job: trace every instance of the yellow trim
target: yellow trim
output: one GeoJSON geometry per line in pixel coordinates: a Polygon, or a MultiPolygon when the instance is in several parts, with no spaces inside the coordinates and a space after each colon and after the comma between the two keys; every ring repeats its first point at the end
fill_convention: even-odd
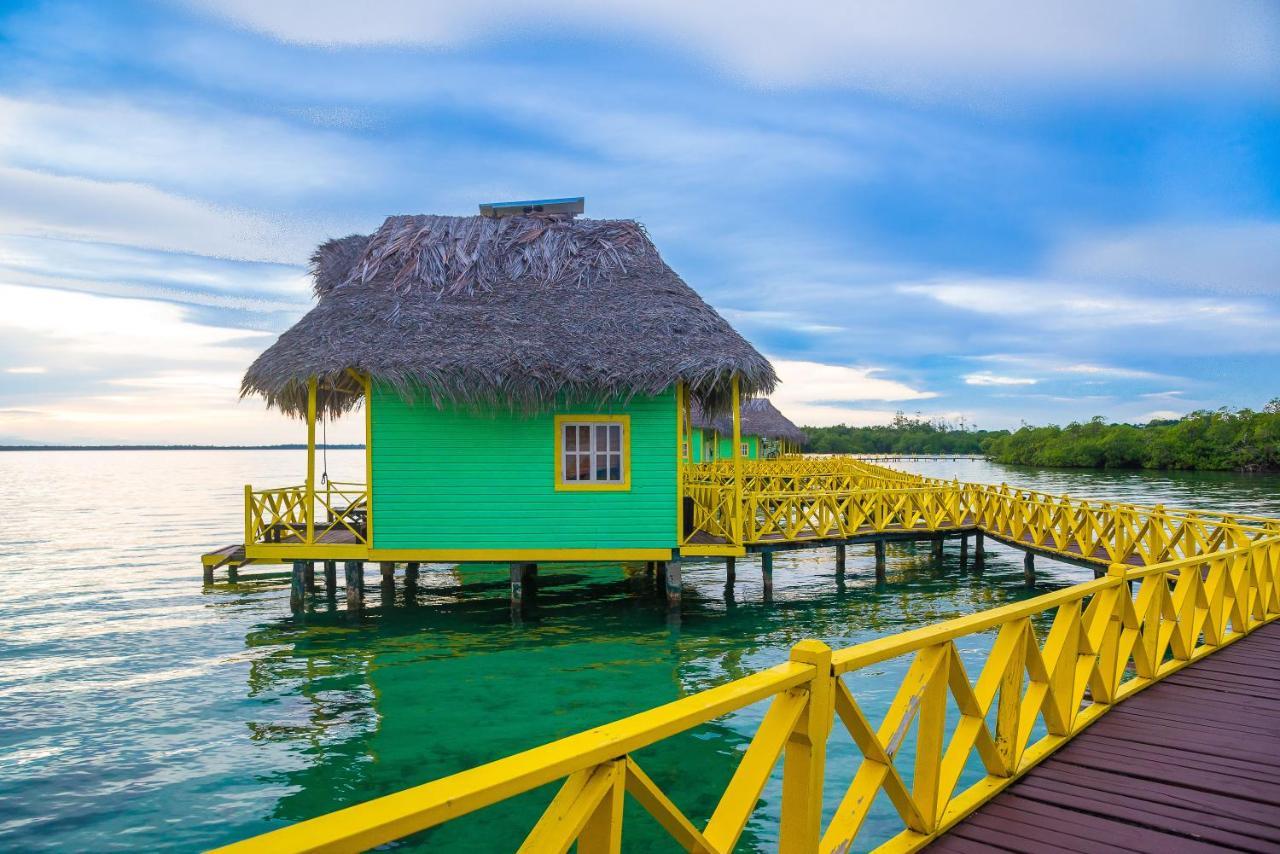
{"type": "Polygon", "coordinates": [[[314,540],[315,488],[316,415],[317,411],[318,382],[316,377],[308,378],[307,421],[307,468],[305,484],[305,500],[306,539],[309,543],[314,540]]]}
{"type": "Polygon", "coordinates": [[[371,550],[367,558],[372,561],[475,562],[603,561],[670,560],[674,550],[670,548],[555,548],[549,549],[393,549],[371,550]]]}
{"type": "Polygon", "coordinates": [[[342,560],[369,560],[370,549],[360,544],[333,545],[326,544],[284,543],[286,544],[251,544],[245,546],[245,557],[257,560],[279,560],[283,562],[290,560],[321,560],[325,559],[342,560]]]}
{"type": "Polygon", "coordinates": [[[284,563],[294,560],[353,560],[399,562],[415,561],[428,562],[469,562],[608,561],[671,560],[674,552],[673,548],[562,548],[540,549],[370,549],[358,544],[345,545],[293,544],[259,544],[246,547],[246,558],[262,561],[276,561],[284,563]]]}
{"type": "Polygon", "coordinates": [[[680,547],[679,552],[682,557],[687,556],[691,557],[714,556],[737,557],[745,556],[747,552],[744,547],[731,544],[685,544],[680,547]]]}
{"type": "Polygon", "coordinates": [[[374,545],[374,489],[372,459],[373,454],[372,407],[372,385],[370,376],[364,376],[363,381],[365,392],[365,433],[366,469],[366,527],[365,538],[370,548],[374,545]]]}
{"type": "Polygon", "coordinates": [[[676,497],[675,524],[676,542],[680,542],[683,538],[683,468],[687,460],[691,443],[686,443],[684,436],[685,428],[685,401],[687,390],[683,382],[677,382],[675,388],[677,456],[676,461],[676,497]]]}
{"type": "Polygon", "coordinates": [[[631,453],[630,448],[631,428],[629,415],[597,414],[559,414],[554,417],[555,435],[554,440],[554,487],[556,491],[631,491],[631,453]],[[565,424],[619,424],[622,428],[622,446],[623,478],[622,482],[570,481],[563,480],[563,429],[565,424]]]}
{"type": "Polygon", "coordinates": [[[741,412],[740,379],[735,374],[732,379],[732,435],[734,494],[734,514],[733,527],[735,543],[742,543],[744,523],[743,512],[743,474],[741,448],[741,412]]]}

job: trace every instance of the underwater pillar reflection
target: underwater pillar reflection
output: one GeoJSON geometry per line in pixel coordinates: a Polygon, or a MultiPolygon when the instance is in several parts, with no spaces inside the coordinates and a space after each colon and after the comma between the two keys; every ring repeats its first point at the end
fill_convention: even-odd
{"type": "Polygon", "coordinates": [[[679,609],[682,595],[682,576],[681,563],[677,561],[667,561],[664,565],[664,581],[667,603],[670,608],[679,609]]]}

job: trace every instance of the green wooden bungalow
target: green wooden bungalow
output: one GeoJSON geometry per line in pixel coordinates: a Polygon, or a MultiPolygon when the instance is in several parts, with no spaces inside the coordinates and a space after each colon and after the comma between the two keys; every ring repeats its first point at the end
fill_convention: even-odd
{"type": "Polygon", "coordinates": [[[311,259],[317,304],[254,362],[243,380],[243,395],[256,395],[307,424],[309,458],[304,484],[276,490],[246,487],[245,558],[252,560],[496,561],[665,560],[676,558],[685,524],[679,468],[690,409],[731,416],[735,402],[772,391],[777,379],[769,362],[665,264],[641,225],[631,221],[576,218],[582,200],[482,206],[482,216],[392,216],[373,235],[353,235],[322,244],[311,259]],[[367,443],[365,484],[316,484],[314,458],[316,424],[363,409],[367,443]]]}
{"type": "MultiPolygon", "coordinates": [[[[742,401],[740,423],[741,442],[738,450],[742,458],[751,460],[771,458],[796,451],[807,441],[806,435],[765,397],[742,401]]],[[[727,413],[712,417],[695,404],[691,409],[691,436],[685,447],[685,458],[693,462],[707,462],[732,458],[733,423],[731,415],[727,413]]]]}

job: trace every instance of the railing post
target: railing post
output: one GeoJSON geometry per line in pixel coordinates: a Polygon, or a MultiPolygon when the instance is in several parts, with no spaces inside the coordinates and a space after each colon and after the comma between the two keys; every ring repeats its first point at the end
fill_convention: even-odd
{"type": "Polygon", "coordinates": [[[790,659],[794,662],[811,665],[815,671],[807,686],[808,702],[785,747],[779,851],[783,854],[808,854],[817,850],[821,835],[826,749],[834,717],[834,677],[831,666],[832,652],[826,644],[816,640],[803,640],[791,649],[790,659]]]}
{"type": "Polygon", "coordinates": [[[735,544],[740,545],[744,542],[743,528],[745,511],[743,503],[742,464],[740,451],[741,433],[741,422],[740,381],[736,373],[732,379],[732,458],[734,477],[734,524],[735,544]]]}
{"type": "Polygon", "coordinates": [[[255,542],[252,487],[249,483],[244,486],[245,511],[244,522],[244,543],[247,547],[255,542]]]}
{"type": "Polygon", "coordinates": [[[577,841],[577,851],[581,854],[617,854],[621,851],[626,773],[626,758],[620,758],[607,763],[609,778],[609,790],[591,813],[577,841]]]}
{"type": "Polygon", "coordinates": [[[314,542],[315,467],[315,429],[318,383],[317,378],[313,376],[308,379],[307,394],[307,468],[305,490],[305,505],[306,543],[310,544],[314,542]]]}

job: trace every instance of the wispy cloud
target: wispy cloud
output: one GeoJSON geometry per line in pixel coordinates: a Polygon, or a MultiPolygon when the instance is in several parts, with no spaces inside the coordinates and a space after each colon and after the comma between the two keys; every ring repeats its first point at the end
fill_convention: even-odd
{"type": "Polygon", "coordinates": [[[484,42],[508,43],[558,32],[581,33],[605,31],[646,36],[704,57],[755,83],[769,85],[845,84],[889,92],[940,95],[946,92],[1083,81],[1099,84],[1211,81],[1257,86],[1277,73],[1277,14],[1263,4],[1223,1],[1210,9],[1187,0],[1158,4],[1143,2],[1087,2],[1016,5],[983,1],[959,6],[939,0],[920,0],[906,5],[875,1],[839,6],[804,0],[784,6],[719,2],[684,3],[673,0],[603,4],[572,0],[549,7],[534,7],[511,0],[476,5],[380,0],[355,6],[345,3],[292,0],[264,4],[251,0],[198,0],[209,11],[288,41],[321,45],[410,45],[456,49],[484,42]]]}
{"type": "Polygon", "coordinates": [[[1036,384],[1038,380],[1034,378],[1006,376],[985,371],[981,372],[970,373],[963,376],[964,384],[978,386],[1027,386],[1036,384]]]}
{"type": "Polygon", "coordinates": [[[1246,220],[1229,222],[1149,225],[1069,240],[1057,249],[1049,260],[1050,269],[1066,277],[1111,281],[1149,283],[1230,294],[1274,294],[1280,291],[1280,222],[1246,220]]]}

